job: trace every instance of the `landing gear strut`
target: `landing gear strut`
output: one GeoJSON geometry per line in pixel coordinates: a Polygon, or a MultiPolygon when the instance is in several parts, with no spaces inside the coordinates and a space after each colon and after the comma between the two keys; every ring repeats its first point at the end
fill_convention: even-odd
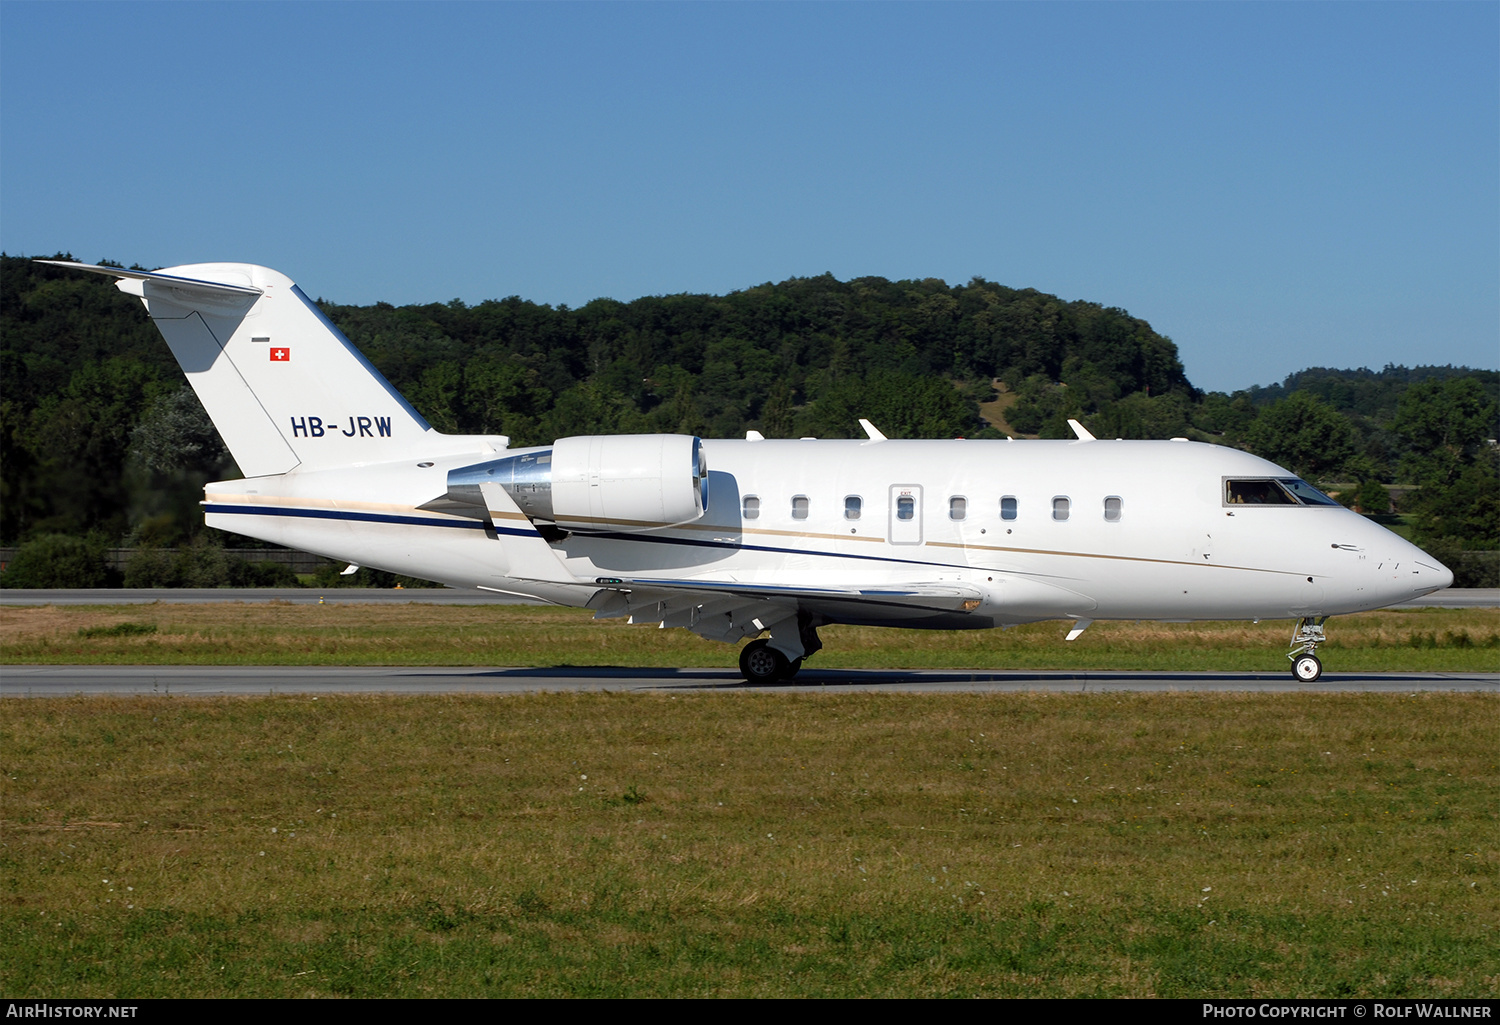
{"type": "Polygon", "coordinates": [[[1327,640],[1323,625],[1327,617],[1305,617],[1298,620],[1290,643],[1292,648],[1288,655],[1293,664],[1293,677],[1301,683],[1315,683],[1322,675],[1322,665],[1316,654],[1316,648],[1327,640]]]}

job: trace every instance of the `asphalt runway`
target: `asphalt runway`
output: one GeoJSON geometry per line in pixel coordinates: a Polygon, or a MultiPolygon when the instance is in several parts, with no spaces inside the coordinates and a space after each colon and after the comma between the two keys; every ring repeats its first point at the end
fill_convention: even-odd
{"type": "MultiPolygon", "coordinates": [[[[0,605],[101,605],[165,603],[170,604],[194,604],[223,602],[315,604],[321,602],[347,604],[389,604],[416,603],[462,605],[499,604],[533,604],[527,601],[479,591],[442,588],[378,589],[370,588],[337,588],[320,591],[312,588],[271,589],[110,589],[42,590],[0,589],[0,605]]],[[[1395,605],[1389,608],[1500,608],[1500,588],[1470,589],[1448,588],[1414,602],[1395,605]]]]}
{"type": "Polygon", "coordinates": [[[0,589],[0,605],[106,605],[163,603],[167,604],[244,603],[264,603],[317,604],[322,602],[346,604],[395,604],[414,603],[452,605],[531,604],[535,602],[489,592],[434,587],[430,588],[337,588],[322,590],[311,588],[195,588],[34,590],[0,589]]]}
{"type": "Polygon", "coordinates": [[[1133,692],[1483,692],[1500,694],[1500,673],[1326,673],[1317,684],[1299,684],[1288,673],[965,670],[914,670],[804,669],[792,683],[766,687],[748,685],[731,669],[673,669],[605,667],[521,668],[375,667],[34,666],[0,666],[0,697],[64,697],[90,695],[228,696],[374,694],[529,693],[595,691],[677,693],[717,691],[951,693],[1059,692],[1064,693],[1133,692]]]}
{"type": "MultiPolygon", "coordinates": [[[[792,683],[752,688],[733,669],[525,668],[95,666],[17,666],[0,666],[0,696],[56,697],[83,694],[172,694],[186,696],[363,693],[522,693],[575,691],[707,691],[1024,692],[1176,691],[1191,692],[1334,690],[1371,692],[1470,691],[1500,692],[1500,673],[1326,673],[1317,684],[1299,684],[1287,673],[1183,673],[974,670],[874,670],[806,668],[792,683]]],[[[0,590],[0,605],[88,605],[239,602],[338,603],[515,604],[499,596],[452,589],[348,589],[111,589],[55,591],[0,590]]],[[[1500,607],[1500,589],[1454,589],[1435,593],[1408,607],[1477,608],[1500,607]]]]}

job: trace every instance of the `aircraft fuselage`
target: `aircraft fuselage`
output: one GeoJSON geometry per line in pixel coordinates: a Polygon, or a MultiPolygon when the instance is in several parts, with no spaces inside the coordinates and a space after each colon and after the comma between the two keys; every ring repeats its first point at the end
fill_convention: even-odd
{"type": "Polygon", "coordinates": [[[710,468],[707,512],[696,522],[645,530],[572,532],[551,544],[577,585],[512,578],[504,544],[479,520],[417,508],[444,490],[447,471],[478,460],[470,453],[380,466],[289,474],[209,485],[206,506],[209,525],[366,566],[430,578],[458,587],[485,587],[571,605],[585,605],[602,577],[815,587],[828,582],[874,588],[912,582],[952,581],[974,588],[983,600],[974,610],[941,613],[875,604],[837,603],[823,613],[827,621],[972,629],[1042,619],[1201,619],[1327,616],[1380,607],[1446,586],[1450,573],[1403,539],[1339,505],[1230,503],[1225,482],[1290,479],[1288,471],[1238,450],[1190,442],[710,440],[702,444],[710,468]]]}

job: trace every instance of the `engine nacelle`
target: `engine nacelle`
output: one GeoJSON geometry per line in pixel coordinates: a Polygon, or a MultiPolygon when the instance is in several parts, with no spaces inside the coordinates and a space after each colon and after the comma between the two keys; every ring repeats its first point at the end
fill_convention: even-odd
{"type": "Polygon", "coordinates": [[[548,449],[535,449],[449,472],[448,501],[483,507],[479,484],[492,481],[505,489],[529,518],[570,530],[639,532],[701,519],[708,504],[707,469],[700,438],[681,435],[616,435],[561,438],[548,449]]]}
{"type": "Polygon", "coordinates": [[[699,438],[679,435],[622,435],[563,438],[553,444],[552,487],[554,522],[567,529],[639,531],[694,521],[704,516],[708,500],[706,463],[699,438]]]}

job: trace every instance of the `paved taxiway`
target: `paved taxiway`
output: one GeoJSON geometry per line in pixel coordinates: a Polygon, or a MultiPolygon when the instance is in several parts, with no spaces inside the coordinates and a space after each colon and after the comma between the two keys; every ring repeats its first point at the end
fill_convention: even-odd
{"type": "MultiPolygon", "coordinates": [[[[322,601],[343,604],[387,604],[416,603],[462,605],[497,604],[527,604],[522,600],[480,591],[443,588],[379,589],[372,588],[312,589],[227,589],[109,589],[41,590],[0,589],[0,605],[103,605],[152,603],[189,604],[224,602],[262,603],[276,601],[297,604],[316,604],[322,601]]],[[[1472,589],[1449,588],[1424,597],[1414,602],[1395,605],[1390,608],[1440,607],[1450,608],[1500,607],[1500,588],[1472,589]]]]}
{"type": "Polygon", "coordinates": [[[534,668],[367,667],[19,666],[0,667],[0,697],[66,697],[76,695],[171,695],[175,696],[482,693],[503,694],[574,691],[659,692],[766,690],[781,692],[1103,692],[1108,691],[1261,692],[1321,691],[1406,693],[1419,691],[1500,693],[1500,673],[1328,673],[1315,685],[1298,684],[1286,673],[973,670],[908,670],[806,669],[790,684],[752,688],[730,669],[534,668]]]}

